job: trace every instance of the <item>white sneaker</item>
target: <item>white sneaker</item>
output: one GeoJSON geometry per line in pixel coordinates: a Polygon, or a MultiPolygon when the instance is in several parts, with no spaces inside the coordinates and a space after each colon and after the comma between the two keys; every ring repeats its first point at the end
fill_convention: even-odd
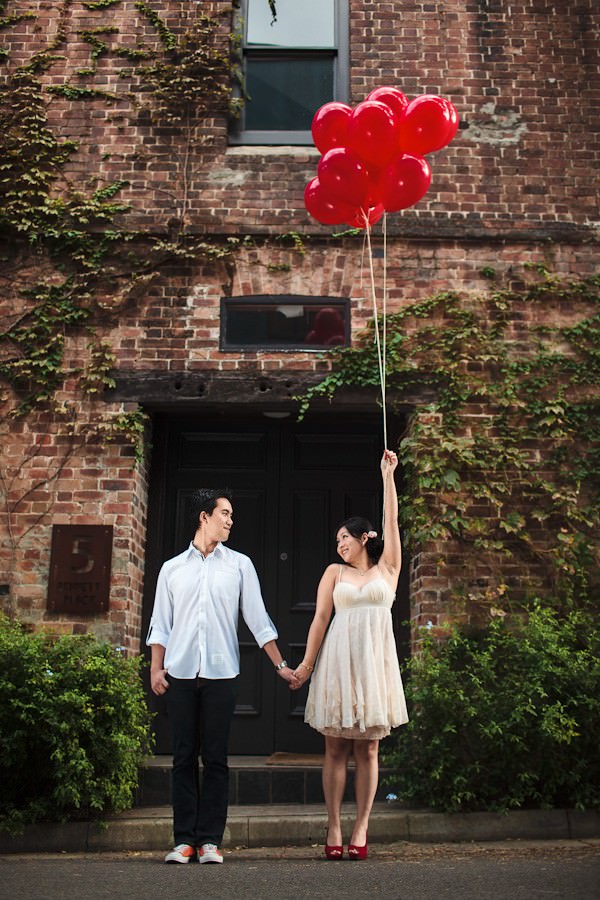
{"type": "Polygon", "coordinates": [[[196,854],[194,848],[190,845],[183,843],[178,845],[165,856],[164,863],[180,863],[185,864],[193,860],[196,854]]]}
{"type": "Polygon", "coordinates": [[[204,843],[198,850],[198,863],[223,863],[223,856],[221,851],[215,844],[209,843],[204,843]]]}

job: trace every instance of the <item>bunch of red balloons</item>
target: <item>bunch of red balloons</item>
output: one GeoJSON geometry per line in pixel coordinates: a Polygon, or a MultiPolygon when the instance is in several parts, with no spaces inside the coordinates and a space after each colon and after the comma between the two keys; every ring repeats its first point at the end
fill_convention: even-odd
{"type": "Polygon", "coordinates": [[[312,121],[312,135],[317,149],[323,154],[318,164],[317,175],[307,184],[304,195],[306,210],[319,222],[332,225],[346,223],[353,227],[364,228],[377,222],[385,211],[393,212],[413,206],[425,195],[431,183],[431,169],[424,155],[445,147],[455,136],[459,122],[457,111],[450,101],[436,95],[423,95],[411,101],[399,90],[393,87],[378,87],[353,109],[342,102],[330,102],[319,108],[312,121]]]}

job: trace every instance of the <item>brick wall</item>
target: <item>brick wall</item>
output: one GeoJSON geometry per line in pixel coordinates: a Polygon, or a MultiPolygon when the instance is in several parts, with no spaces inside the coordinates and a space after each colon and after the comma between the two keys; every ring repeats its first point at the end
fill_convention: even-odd
{"type": "MultiPolygon", "coordinates": [[[[350,3],[351,59],[351,103],[359,103],[377,84],[395,84],[410,97],[429,92],[450,97],[460,113],[461,130],[449,148],[432,155],[433,185],[416,209],[393,217],[398,231],[434,234],[440,225],[461,235],[476,232],[508,232],[592,225],[597,219],[597,205],[589,174],[598,157],[598,6],[591,0],[554,4],[543,2],[355,2],[350,3]]],[[[118,49],[139,44],[151,50],[161,48],[157,30],[130,0],[104,10],[87,10],[77,0],[69,4],[12,0],[7,12],[34,11],[37,18],[18,23],[3,32],[9,70],[26,62],[55,35],[62,16],[67,38],[55,52],[63,55],[42,77],[49,84],[70,83],[95,87],[115,95],[114,101],[52,99],[49,117],[62,137],[81,140],[81,149],[69,170],[73,177],[130,181],[123,195],[133,206],[126,224],[158,231],[180,214],[182,181],[188,179],[190,225],[202,231],[277,233],[294,228],[312,233],[329,231],[310,220],[302,204],[303,185],[313,176],[318,153],[308,148],[227,147],[227,127],[224,119],[204,119],[190,148],[182,129],[152,126],[143,107],[145,96],[143,78],[131,74],[132,62],[116,55],[118,49]],[[101,36],[110,50],[94,62],[82,32],[110,26],[118,32],[101,36]],[[94,76],[76,76],[76,71],[96,65],[94,76]],[[184,175],[186,149],[192,153],[184,175]]],[[[176,34],[192,26],[197,7],[220,17],[223,46],[230,28],[228,3],[185,4],[155,0],[151,4],[176,34]]]]}
{"type": "MultiPolygon", "coordinates": [[[[310,147],[227,147],[227,121],[218,117],[201,120],[192,135],[184,129],[153,125],[144,108],[143,80],[116,50],[129,45],[160,50],[158,31],[132,0],[101,10],[89,10],[81,3],[9,0],[4,14],[34,12],[36,17],[17,22],[2,31],[6,73],[26,63],[64,27],[65,38],[55,51],[60,58],[38,77],[49,86],[67,82],[91,85],[115,96],[75,101],[48,95],[48,120],[58,136],[79,140],[80,148],[65,168],[65,182],[88,192],[118,179],[128,182],[119,196],[132,205],[121,224],[137,236],[140,248],[154,235],[165,236],[183,218],[190,233],[218,237],[253,235],[254,243],[237,247],[229,258],[215,263],[189,262],[164,266],[114,322],[98,327],[115,349],[117,379],[150,372],[177,380],[188,373],[289,373],[301,380],[322,372],[328,364],[311,353],[224,353],[219,350],[219,308],[221,296],[247,294],[339,295],[351,298],[353,334],[357,335],[371,314],[370,286],[362,237],[333,239],[332,231],[308,218],[302,199],[304,185],[314,174],[319,154],[310,147]],[[119,30],[101,36],[110,49],[95,61],[82,32],[109,26],[119,30]],[[305,234],[303,252],[279,238],[291,230],[305,234]],[[94,75],[77,76],[82,68],[95,68],[94,75]]],[[[351,103],[358,103],[377,84],[394,84],[411,97],[424,92],[440,93],[455,102],[462,126],[451,146],[432,155],[433,186],[416,208],[389,217],[386,268],[392,309],[444,289],[479,291],[486,285],[480,270],[489,265],[501,273],[526,262],[539,262],[560,274],[593,272],[596,254],[597,200],[591,175],[598,160],[597,113],[599,94],[597,29],[600,12],[592,0],[551,4],[544,2],[374,2],[351,0],[351,103]]],[[[128,444],[69,444],[58,420],[31,417],[28,421],[5,419],[1,424],[5,504],[0,582],[10,586],[9,602],[33,626],[94,630],[134,651],[139,639],[148,475],[144,464],[134,468],[128,444]],[[96,622],[63,620],[44,611],[52,523],[101,522],[115,525],[111,614],[96,622]]],[[[451,546],[418,547],[413,566],[412,603],[418,621],[443,619],[449,588],[461,565],[451,546]]],[[[22,291],[35,273],[51,279],[59,276],[47,260],[21,246],[19,259],[5,273],[2,311],[10,322],[25,310],[22,291]]],[[[176,35],[190,27],[197,7],[220,16],[219,41],[225,46],[230,25],[229,3],[183,4],[166,0],[150,1],[176,35]]],[[[66,383],[63,400],[74,404],[80,418],[136,407],[117,401],[87,409],[66,383]]],[[[384,261],[374,259],[377,293],[381,296],[384,261]]],[[[84,354],[84,338],[70,349],[73,362],[84,354]]],[[[380,231],[373,238],[381,250],[380,231]]]]}
{"type": "MultiPolygon", "coordinates": [[[[2,547],[0,578],[4,592],[4,608],[15,613],[35,630],[39,628],[53,632],[85,633],[91,629],[102,638],[133,651],[138,651],[141,620],[146,515],[147,475],[144,464],[132,467],[132,447],[115,442],[106,449],[81,437],[66,437],[64,420],[45,415],[32,417],[26,422],[2,422],[0,459],[3,492],[2,547]],[[52,524],[82,525],[105,524],[113,526],[113,553],[109,613],[96,619],[45,612],[50,556],[52,524]]],[[[77,414],[84,416],[80,405],[77,414]]]]}

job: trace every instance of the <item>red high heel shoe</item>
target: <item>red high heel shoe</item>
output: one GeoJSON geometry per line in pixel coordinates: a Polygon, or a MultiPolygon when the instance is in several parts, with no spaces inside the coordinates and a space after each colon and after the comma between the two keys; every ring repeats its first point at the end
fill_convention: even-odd
{"type": "Polygon", "coordinates": [[[338,860],[342,859],[343,855],[343,846],[335,845],[328,845],[327,841],[328,833],[327,833],[325,846],[324,850],[325,854],[327,860],[338,860]]]}
{"type": "Polygon", "coordinates": [[[351,844],[348,845],[348,856],[350,860],[363,860],[367,858],[368,850],[368,832],[367,834],[365,844],[362,846],[351,844]]]}
{"type": "Polygon", "coordinates": [[[329,845],[325,844],[325,855],[327,860],[341,860],[343,856],[343,846],[329,845]]]}

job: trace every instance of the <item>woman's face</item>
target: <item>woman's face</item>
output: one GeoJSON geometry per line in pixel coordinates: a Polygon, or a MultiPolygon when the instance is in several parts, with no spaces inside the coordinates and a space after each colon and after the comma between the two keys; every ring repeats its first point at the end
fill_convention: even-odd
{"type": "Polygon", "coordinates": [[[351,563],[358,558],[363,548],[363,544],[361,540],[352,536],[345,527],[341,527],[337,534],[337,551],[339,556],[347,563],[351,563]]]}

